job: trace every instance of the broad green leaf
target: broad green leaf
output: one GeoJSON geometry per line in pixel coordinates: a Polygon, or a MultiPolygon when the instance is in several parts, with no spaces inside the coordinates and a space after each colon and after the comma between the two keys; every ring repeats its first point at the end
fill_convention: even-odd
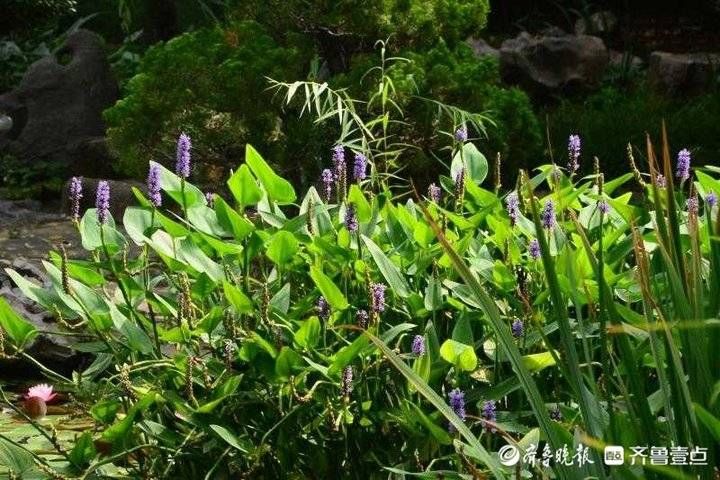
{"type": "Polygon", "coordinates": [[[364,235],[360,236],[378,267],[394,293],[403,298],[407,298],[410,294],[410,288],[401,273],[399,269],[383,252],[372,240],[364,235]]]}
{"type": "Polygon", "coordinates": [[[0,325],[14,346],[19,350],[23,348],[37,335],[37,331],[33,325],[18,315],[10,306],[2,296],[0,296],[0,325]]]}
{"type": "Polygon", "coordinates": [[[249,449],[249,445],[243,446],[238,438],[231,432],[226,428],[222,426],[213,424],[209,426],[218,436],[228,444],[238,450],[244,453],[248,453],[249,449]]]}
{"type": "Polygon", "coordinates": [[[310,268],[310,275],[315,284],[332,308],[336,310],[343,310],[347,309],[349,305],[344,295],[331,279],[324,274],[318,267],[314,266],[310,268]]]}
{"type": "Polygon", "coordinates": [[[21,475],[34,468],[34,458],[28,450],[11,442],[0,436],[0,465],[6,466],[12,469],[17,474],[21,475]]]}
{"type": "Polygon", "coordinates": [[[203,192],[189,182],[185,181],[159,163],[150,161],[150,168],[154,166],[160,170],[160,183],[161,189],[167,193],[178,205],[184,208],[189,208],[195,205],[200,204],[205,205],[206,201],[203,192]]]}
{"type": "Polygon", "coordinates": [[[256,228],[252,223],[229,206],[221,197],[217,196],[214,202],[214,206],[217,216],[219,222],[222,227],[231,232],[236,240],[241,240],[248,236],[256,228]]]}
{"type": "Polygon", "coordinates": [[[149,228],[153,226],[152,213],[151,211],[145,208],[137,207],[128,207],[125,211],[123,217],[123,225],[127,233],[136,245],[143,245],[145,242],[146,234],[149,228]]]}
{"type": "Polygon", "coordinates": [[[262,198],[263,192],[258,186],[247,165],[242,164],[236,172],[228,179],[227,184],[235,199],[242,208],[251,205],[257,204],[262,198]]]}
{"type": "Polygon", "coordinates": [[[456,178],[462,168],[464,163],[466,171],[466,179],[471,180],[477,184],[481,184],[486,178],[488,171],[488,163],[486,158],[477,148],[473,143],[465,143],[459,151],[455,153],[451,166],[451,173],[452,179],[456,178]]]}
{"type": "MultiPolygon", "coordinates": [[[[527,369],[531,372],[536,372],[543,369],[556,364],[555,360],[551,352],[547,351],[541,353],[526,355],[522,357],[523,363],[527,369]]],[[[559,355],[559,352],[556,352],[556,355],[559,355]]]]}
{"type": "Polygon", "coordinates": [[[272,236],[267,249],[267,255],[275,264],[284,265],[292,261],[299,248],[299,243],[293,234],[287,231],[280,230],[272,236]]]}
{"type": "Polygon", "coordinates": [[[223,289],[226,298],[239,314],[251,314],[253,311],[253,303],[239,288],[226,281],[223,281],[223,289]]]}
{"type": "Polygon", "coordinates": [[[353,184],[350,188],[348,195],[347,202],[353,204],[356,210],[357,219],[361,222],[367,222],[371,219],[372,213],[372,209],[363,192],[357,184],[353,184]]]}
{"type": "Polygon", "coordinates": [[[304,321],[298,330],[294,333],[294,341],[300,346],[306,349],[310,349],[315,347],[319,343],[321,330],[321,323],[317,316],[311,316],[308,320],[304,321]]]}
{"type": "Polygon", "coordinates": [[[720,419],[714,416],[708,411],[700,405],[696,403],[693,403],[696,415],[702,424],[704,424],[707,429],[712,435],[716,442],[720,443],[720,419]]]}
{"type": "Polygon", "coordinates": [[[252,171],[262,184],[270,199],[275,201],[279,204],[288,204],[296,201],[296,195],[292,186],[288,181],[277,175],[261,156],[251,145],[247,144],[246,149],[245,161],[252,171]]]}
{"type": "Polygon", "coordinates": [[[446,361],[454,365],[458,368],[465,371],[473,371],[477,366],[477,357],[472,346],[461,343],[451,339],[447,339],[440,347],[440,356],[446,361]]]}
{"type": "Polygon", "coordinates": [[[288,378],[305,362],[297,352],[284,345],[276,359],[275,370],[277,375],[282,378],[288,378]]]}

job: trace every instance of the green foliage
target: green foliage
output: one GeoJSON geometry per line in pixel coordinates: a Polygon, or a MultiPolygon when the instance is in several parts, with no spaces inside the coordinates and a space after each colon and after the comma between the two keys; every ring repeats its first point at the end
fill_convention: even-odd
{"type": "MultiPolygon", "coordinates": [[[[235,202],[216,194],[211,205],[198,188],[163,168],[160,181],[167,210],[155,209],[138,193],[140,205],[124,212],[125,236],[111,220],[100,226],[92,208],[77,222],[89,259],[68,261],[53,251],[45,264],[51,286],[38,287],[8,268],[19,289],[78,333],[73,348],[94,355],[92,366],[68,380],[42,367],[96,422],[70,451],[54,446],[63,459],[52,463],[62,474],[170,478],[227,478],[250,472],[255,478],[387,478],[387,471],[434,476],[466,473],[509,479],[517,470],[500,465],[493,452],[510,442],[524,450],[541,438],[553,448],[591,446],[590,465],[519,466],[523,475],[602,478],[603,445],[694,445],[709,449],[708,465],[712,465],[720,415],[717,340],[720,281],[719,207],[702,201],[720,188],[717,167],[698,168],[692,180],[673,184],[673,164],[665,141],[660,162],[650,146],[651,170],[635,179],[645,195],[633,203],[629,194],[615,192],[634,178],[631,174],[603,182],[599,178],[568,176],[547,164],[532,179],[523,174],[516,213],[508,215],[504,195],[483,188],[485,171],[469,172],[461,189],[443,174],[436,182],[447,187],[441,202],[412,198],[377,181],[377,166],[337,202],[321,200],[313,187],[304,196],[299,211],[289,204],[297,194],[257,151],[248,145],[244,163],[230,181],[235,202]],[[447,394],[456,387],[465,393],[467,417],[449,407],[447,394]],[[349,201],[357,205],[358,232],[348,232],[344,219],[349,201]],[[541,217],[540,208],[551,200],[558,210],[551,229],[541,217]],[[482,418],[486,400],[498,400],[496,419],[482,418]],[[690,190],[700,195],[698,212],[685,208],[690,190]],[[651,180],[659,170],[665,172],[667,187],[655,188],[651,180]],[[422,357],[411,350],[416,334],[426,342],[422,357]],[[382,304],[373,292],[377,283],[387,286],[382,304]],[[522,335],[509,327],[517,318],[525,322],[522,335]],[[539,259],[528,251],[532,240],[538,240],[539,259]],[[548,413],[561,406],[563,420],[548,413]],[[606,214],[599,207],[602,200],[611,206],[606,214]],[[367,325],[358,311],[369,311],[367,325]]],[[[4,353],[18,356],[37,330],[0,303],[4,353]]],[[[668,471],[650,464],[634,467],[633,475],[711,478],[712,469],[689,466],[668,471]]],[[[465,142],[446,152],[451,169],[464,165],[451,159],[480,158],[473,145],[465,142]]],[[[4,441],[1,446],[13,469],[35,468],[21,462],[28,450],[4,441]]],[[[631,473],[618,469],[611,479],[631,473]]]]}
{"type": "Polygon", "coordinates": [[[267,77],[283,83],[309,76],[319,84],[326,82],[337,90],[348,89],[350,97],[370,103],[357,105],[357,113],[365,122],[388,113],[402,117],[382,133],[396,145],[414,146],[396,166],[421,184],[426,183],[433,151],[448,144],[447,137],[436,135],[439,120],[441,129],[449,131],[458,125],[439,115],[437,105],[422,98],[431,98],[471,113],[486,113],[495,121],[488,131],[471,132],[482,139],[480,150],[492,159],[498,151],[514,166],[523,166],[537,157],[541,137],[527,97],[518,90],[501,87],[496,60],[476,58],[464,40],[484,27],[488,9],[487,1],[436,0],[431,2],[403,1],[359,3],[355,2],[250,2],[233,8],[225,25],[197,30],[150,49],[140,65],[138,75],[128,83],[125,98],[106,112],[111,143],[121,156],[117,171],[139,177],[149,156],[167,164],[173,161],[166,155],[179,130],[187,131],[200,147],[196,152],[201,178],[217,183],[227,172],[228,160],[241,158],[245,142],[260,146],[287,178],[304,185],[315,183],[328,150],[335,141],[343,140],[345,133],[327,125],[322,129],[313,126],[310,118],[298,116],[298,102],[284,105],[268,90],[267,77]],[[375,40],[388,38],[388,53],[379,61],[375,40]],[[383,77],[394,83],[384,93],[382,103],[376,94],[383,77]],[[388,58],[394,54],[407,60],[388,58]],[[294,167],[303,164],[302,172],[294,167]]]}
{"type": "MultiPolygon", "coordinates": [[[[597,156],[607,175],[616,176],[627,171],[627,144],[643,145],[646,132],[656,137],[659,133],[659,126],[663,120],[673,133],[673,149],[690,148],[696,160],[702,163],[714,163],[720,155],[720,138],[712,133],[715,128],[715,119],[720,113],[720,92],[714,91],[702,96],[686,98],[673,98],[656,93],[644,83],[625,89],[614,87],[607,87],[585,99],[564,99],[557,109],[550,109],[549,114],[551,136],[557,162],[563,166],[566,162],[567,135],[578,132],[589,147],[583,150],[586,172],[590,174],[592,157],[597,156]]],[[[640,159],[645,155],[641,149],[634,154],[640,159]]]]}

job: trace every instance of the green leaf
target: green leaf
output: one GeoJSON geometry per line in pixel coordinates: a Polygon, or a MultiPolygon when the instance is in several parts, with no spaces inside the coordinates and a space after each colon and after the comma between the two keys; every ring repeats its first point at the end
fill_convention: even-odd
{"type": "Polygon", "coordinates": [[[161,189],[167,193],[179,206],[189,208],[197,204],[205,205],[206,201],[203,192],[189,182],[185,181],[159,163],[150,161],[150,169],[154,166],[160,170],[160,183],[161,189]],[[184,192],[184,200],[183,197],[183,190],[184,192]]]}
{"type": "Polygon", "coordinates": [[[293,259],[299,248],[298,242],[294,235],[288,231],[280,230],[272,236],[267,249],[267,256],[275,263],[279,265],[283,265],[290,262],[293,259]]]}
{"type": "Polygon", "coordinates": [[[222,227],[231,232],[236,240],[241,240],[249,235],[256,227],[248,220],[233,209],[220,197],[216,196],[214,203],[214,206],[217,216],[219,222],[222,227]]]}
{"type": "Polygon", "coordinates": [[[292,186],[288,181],[277,175],[256,150],[248,143],[246,149],[245,161],[253,172],[261,182],[270,199],[275,201],[279,204],[288,204],[296,201],[296,195],[292,186]]]}
{"type": "Polygon", "coordinates": [[[128,207],[125,211],[123,217],[123,225],[127,233],[136,245],[141,245],[145,244],[146,234],[149,228],[153,226],[152,217],[152,213],[148,209],[137,207],[128,207]]]}
{"type": "Polygon", "coordinates": [[[276,359],[275,370],[277,375],[282,378],[289,378],[304,362],[301,356],[297,352],[286,346],[284,346],[276,359]]]}
{"type": "Polygon", "coordinates": [[[0,437],[0,465],[7,466],[15,473],[21,475],[34,467],[34,463],[33,456],[26,449],[12,443],[4,438],[0,437]]]}
{"type": "Polygon", "coordinates": [[[239,314],[251,314],[253,311],[253,303],[239,288],[226,281],[223,281],[223,289],[226,298],[239,314]]]}
{"type": "Polygon", "coordinates": [[[442,297],[442,290],[440,281],[433,276],[428,282],[428,285],[425,291],[424,302],[424,307],[429,311],[434,311],[440,308],[443,302],[442,297]]]}
{"type": "Polygon", "coordinates": [[[440,354],[443,359],[460,369],[466,371],[474,371],[477,365],[477,357],[472,346],[461,343],[451,339],[447,339],[442,345],[440,349],[440,354]]]}
{"type": "Polygon", "coordinates": [[[78,469],[82,469],[88,466],[90,462],[95,456],[97,452],[95,448],[92,436],[90,432],[86,432],[75,441],[75,444],[68,456],[71,463],[78,469]]]}
{"type": "Polygon", "coordinates": [[[301,326],[294,335],[294,340],[296,344],[306,349],[314,348],[318,343],[320,339],[321,324],[317,316],[313,316],[303,322],[301,326]]]}
{"type": "MultiPolygon", "coordinates": [[[[541,353],[526,355],[522,357],[522,362],[529,372],[536,372],[548,367],[556,364],[555,360],[551,352],[547,351],[541,353]]],[[[555,354],[559,356],[559,351],[555,354]]]]}
{"type": "Polygon", "coordinates": [[[720,420],[714,416],[708,411],[698,404],[693,402],[694,409],[698,419],[702,422],[715,439],[715,441],[720,443],[720,420]]]}
{"type": "Polygon", "coordinates": [[[314,266],[310,268],[310,275],[317,287],[334,310],[343,310],[347,309],[349,305],[344,295],[331,279],[324,274],[318,267],[314,266]]]}
{"type": "Polygon", "coordinates": [[[33,325],[18,315],[10,306],[2,296],[0,296],[0,325],[14,346],[19,350],[23,348],[37,335],[37,331],[33,325]]]}
{"type": "Polygon", "coordinates": [[[410,288],[401,273],[399,269],[382,251],[372,240],[364,235],[360,236],[384,277],[395,294],[403,298],[407,298],[410,294],[410,288]]]}
{"type": "Polygon", "coordinates": [[[262,198],[262,191],[258,186],[247,165],[243,164],[239,168],[228,180],[227,184],[231,192],[241,208],[251,205],[257,204],[262,198]]]}
{"type": "Polygon", "coordinates": [[[213,424],[209,426],[217,435],[227,443],[236,449],[244,453],[248,453],[249,449],[248,446],[243,446],[238,438],[231,432],[223,426],[213,424]]]}
{"type": "Polygon", "coordinates": [[[352,184],[348,193],[347,202],[353,204],[356,210],[357,219],[361,222],[367,222],[371,219],[372,213],[372,209],[360,187],[356,184],[352,184]]]}
{"type": "Polygon", "coordinates": [[[488,171],[488,163],[486,158],[477,148],[473,143],[465,143],[462,148],[454,155],[451,167],[451,175],[454,180],[463,166],[463,160],[466,171],[466,178],[478,184],[482,183],[486,178],[488,171]]]}

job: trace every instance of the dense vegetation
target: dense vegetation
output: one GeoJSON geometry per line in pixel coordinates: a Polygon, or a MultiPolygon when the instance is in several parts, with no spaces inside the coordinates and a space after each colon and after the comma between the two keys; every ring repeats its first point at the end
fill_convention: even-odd
{"type": "MultiPolygon", "coordinates": [[[[189,182],[191,139],[183,134],[178,142],[176,174],[151,161],[147,197],[136,191],[139,204],[124,211],[124,235],[107,212],[113,195],[103,182],[96,192],[83,192],[81,179],[74,180],[70,196],[97,195],[97,209],[72,211],[89,258],[75,261],[56,251],[45,265],[53,286],[45,290],[8,271],[25,294],[58,315],[69,329],[82,334],[75,347],[94,356],[92,365],[68,378],[43,365],[49,381],[92,415],[95,427],[66,448],[55,440],[53,456],[41,456],[0,433],[0,452],[9,468],[22,476],[37,468],[56,476],[170,478],[386,478],[391,473],[507,478],[516,469],[502,466],[496,452],[507,443],[527,453],[536,445],[538,462],[517,467],[530,473],[551,472],[558,478],[644,478],[685,473],[710,479],[713,462],[719,433],[717,317],[720,306],[720,221],[718,168],[691,168],[690,152],[681,151],[674,166],[666,142],[658,159],[648,142],[649,174],[636,170],[606,182],[599,171],[585,178],[575,175],[582,158],[580,138],[571,137],[565,169],[549,164],[508,192],[484,188],[489,167],[460,125],[454,135],[450,176],[441,175],[425,196],[393,190],[371,160],[379,153],[335,146],[319,191],[312,187],[302,197],[251,147],[227,183],[231,198],[204,193],[189,182]],[[602,447],[606,444],[688,446],[695,466],[627,465],[608,472],[602,466],[602,447]],[[574,466],[539,461],[543,450],[564,451],[574,466]],[[632,181],[642,194],[618,193],[632,181]]],[[[37,331],[0,301],[5,354],[19,355],[37,331]]],[[[43,385],[28,393],[27,412],[42,412],[53,392],[43,385]]],[[[43,424],[14,408],[50,439],[53,435],[43,424]]]]}

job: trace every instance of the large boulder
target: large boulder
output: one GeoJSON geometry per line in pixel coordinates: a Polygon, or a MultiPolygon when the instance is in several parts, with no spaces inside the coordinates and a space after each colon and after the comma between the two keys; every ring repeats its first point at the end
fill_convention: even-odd
{"type": "Polygon", "coordinates": [[[534,94],[545,94],[594,88],[599,84],[608,65],[609,59],[608,51],[603,41],[596,36],[562,34],[535,36],[523,31],[518,37],[504,41],[500,49],[500,70],[503,80],[512,84],[518,84],[534,94]]]}
{"type": "Polygon", "coordinates": [[[44,57],[31,65],[16,89],[0,96],[0,153],[9,153],[20,161],[30,164],[42,161],[51,165],[54,172],[64,171],[88,175],[105,176],[111,173],[110,156],[103,139],[106,129],[102,116],[102,111],[114,104],[119,96],[119,90],[104,52],[102,38],[88,30],[79,30],[69,35],[63,47],[55,54],[44,57]],[[94,154],[92,161],[86,161],[88,152],[94,154]]]}
{"type": "Polygon", "coordinates": [[[665,93],[676,94],[693,94],[702,93],[716,83],[720,66],[720,53],[672,53],[655,51],[650,55],[648,72],[649,82],[665,93]]]}

